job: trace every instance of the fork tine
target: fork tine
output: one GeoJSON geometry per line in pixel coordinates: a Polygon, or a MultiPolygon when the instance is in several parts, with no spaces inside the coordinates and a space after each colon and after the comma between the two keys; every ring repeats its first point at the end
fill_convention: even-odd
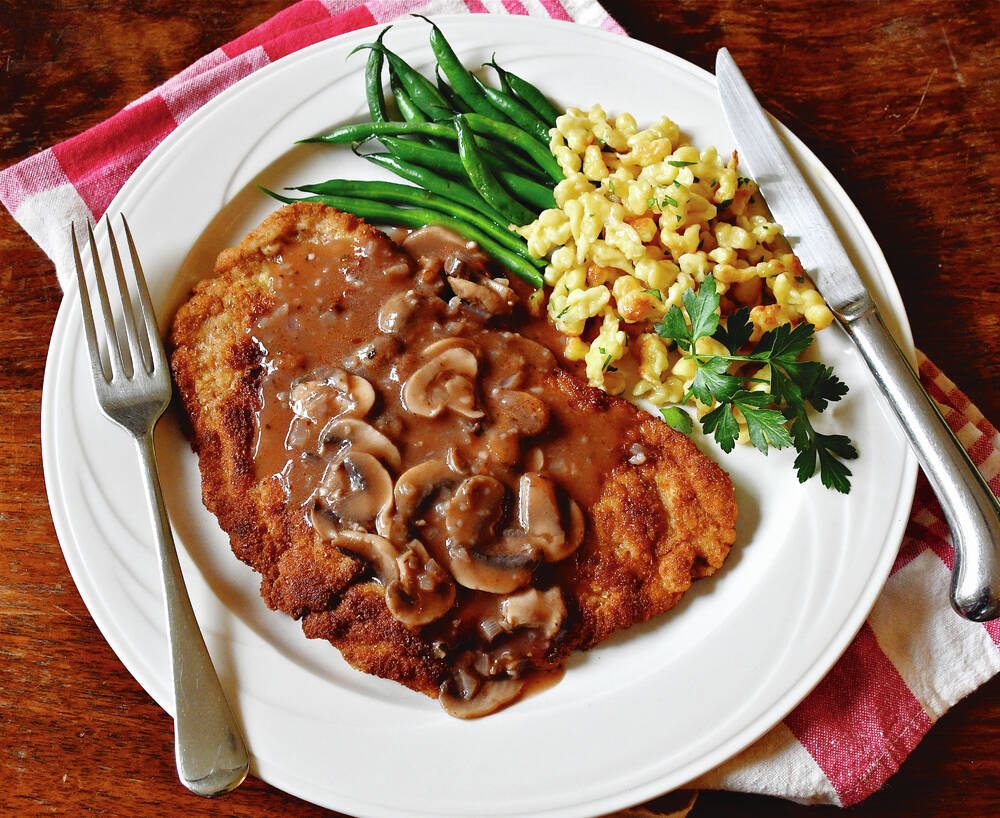
{"type": "Polygon", "coordinates": [[[146,328],[148,348],[152,365],[151,370],[159,368],[166,373],[167,362],[162,338],[159,333],[158,325],[155,313],[152,307],[149,292],[130,228],[123,213],[121,217],[124,228],[131,258],[138,291],[141,308],[146,328]]]}
{"type": "Polygon", "coordinates": [[[81,257],[75,232],[75,223],[71,223],[71,240],[81,302],[83,323],[95,383],[99,377],[106,383],[111,379],[106,371],[100,354],[93,314],[81,257]]]}
{"type": "Polygon", "coordinates": [[[121,376],[124,370],[122,354],[114,324],[104,277],[91,224],[88,219],[87,226],[91,252],[105,328],[111,374],[111,380],[121,376]]]}
{"type": "Polygon", "coordinates": [[[105,215],[106,229],[108,233],[113,263],[121,301],[126,332],[127,348],[126,375],[130,377],[135,374],[141,361],[147,372],[151,371],[151,363],[142,346],[137,346],[137,333],[135,317],[133,312],[131,296],[126,282],[123,268],[117,244],[110,220],[110,216],[105,215]]]}

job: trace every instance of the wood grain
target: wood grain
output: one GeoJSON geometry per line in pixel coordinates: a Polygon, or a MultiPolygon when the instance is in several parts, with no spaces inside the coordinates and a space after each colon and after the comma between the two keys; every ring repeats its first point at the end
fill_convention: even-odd
{"type": "MultiPolygon", "coordinates": [[[[895,273],[918,343],[995,422],[1000,418],[1000,266],[996,261],[1000,164],[995,145],[1000,101],[999,4],[992,2],[835,2],[807,0],[780,3],[680,0],[617,0],[606,4],[632,35],[711,70],[717,47],[728,46],[768,109],[800,136],[838,178],[868,222],[895,273]]],[[[48,514],[39,442],[39,412],[46,348],[60,297],[51,264],[5,211],[0,216],[0,620],[0,802],[4,812],[127,815],[170,814],[251,816],[328,814],[253,779],[223,801],[205,802],[187,794],[174,778],[171,722],[129,676],[95,628],[66,570],[48,514]]],[[[288,4],[279,0],[215,0],[211,3],[3,0],[0,16],[0,164],[5,166],[96,124],[214,48],[259,24],[288,4]]],[[[1000,807],[1000,680],[993,680],[941,719],[886,788],[848,813],[859,816],[983,816],[1000,807]]],[[[692,813],[696,818],[843,814],[832,808],[809,808],[763,797],[705,792],[692,813]]]]}

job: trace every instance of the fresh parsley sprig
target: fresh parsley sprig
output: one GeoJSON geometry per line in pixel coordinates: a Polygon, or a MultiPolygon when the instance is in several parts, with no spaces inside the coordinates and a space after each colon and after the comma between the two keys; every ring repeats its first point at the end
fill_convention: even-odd
{"type": "MultiPolygon", "coordinates": [[[[697,370],[685,399],[695,398],[704,405],[715,407],[701,418],[703,432],[712,434],[725,452],[733,451],[740,429],[736,411],[744,418],[751,443],[761,452],[793,446],[798,453],[793,465],[801,483],[818,473],[824,486],[845,494],[850,491],[850,471],[843,461],[857,458],[857,451],[847,436],[823,434],[815,430],[809,418],[808,407],[819,413],[846,394],[849,388],[833,374],[833,369],[820,362],[798,360],[813,340],[814,328],[810,323],[784,324],[764,334],[749,354],[739,354],[749,342],[753,329],[746,306],[730,315],[725,325],[720,324],[719,311],[720,298],[713,275],[708,275],[697,291],[687,290],[682,294],[683,311],[674,304],[655,328],[660,337],[674,341],[685,356],[696,363],[697,370]],[[769,365],[770,377],[765,380],[731,373],[734,364],[769,365]],[[724,346],[729,354],[704,354],[697,351],[697,341],[704,337],[713,338],[724,346]],[[769,391],[749,390],[745,384],[767,382],[769,391]]],[[[664,421],[685,432],[677,410],[663,410],[664,421]]]]}

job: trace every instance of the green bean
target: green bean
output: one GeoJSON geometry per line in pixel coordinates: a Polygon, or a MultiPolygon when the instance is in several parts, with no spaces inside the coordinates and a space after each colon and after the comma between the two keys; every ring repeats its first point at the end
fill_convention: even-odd
{"type": "MultiPolygon", "coordinates": [[[[502,214],[490,205],[472,188],[462,182],[450,180],[440,175],[438,171],[407,162],[391,153],[374,153],[362,154],[358,155],[391,172],[438,195],[448,198],[479,211],[498,225],[506,228],[508,223],[502,214]]],[[[330,190],[308,190],[315,193],[330,193],[330,190]]]]}
{"type": "Polygon", "coordinates": [[[459,155],[472,183],[486,201],[516,225],[524,225],[533,221],[534,215],[518,202],[500,185],[482,157],[472,137],[472,132],[466,122],[465,115],[459,115],[454,119],[457,134],[459,155]]]}
{"type": "Polygon", "coordinates": [[[500,77],[502,87],[506,90],[508,88],[534,111],[542,120],[551,126],[555,125],[557,118],[563,114],[548,99],[540,90],[526,80],[504,69],[496,63],[494,54],[493,60],[483,65],[490,65],[495,69],[500,77]]]}
{"type": "Polygon", "coordinates": [[[502,111],[495,106],[479,89],[472,74],[467,70],[437,25],[423,15],[415,14],[411,16],[422,18],[431,25],[430,44],[438,64],[457,95],[471,110],[484,116],[503,122],[509,121],[502,111]]]}
{"type": "Polygon", "coordinates": [[[551,186],[545,185],[506,170],[500,170],[496,175],[501,184],[519,200],[537,211],[555,208],[556,204],[551,186]]]}
{"type": "Polygon", "coordinates": [[[432,82],[414,69],[400,57],[379,42],[358,45],[350,54],[364,48],[381,51],[388,60],[391,69],[395,70],[408,94],[416,106],[433,121],[450,118],[454,113],[446,101],[432,82]]]}
{"type": "Polygon", "coordinates": [[[391,204],[402,204],[433,209],[459,218],[482,230],[499,243],[526,259],[533,262],[525,241],[507,228],[506,224],[498,224],[474,208],[452,199],[431,195],[437,191],[388,182],[334,179],[318,184],[301,186],[295,189],[311,194],[344,196],[370,199],[391,204]]]}
{"type": "Polygon", "coordinates": [[[488,158],[488,163],[492,167],[508,169],[516,169],[519,173],[539,181],[547,180],[549,175],[541,169],[536,162],[524,155],[522,151],[514,148],[498,140],[475,135],[474,139],[478,147],[488,158]]]}
{"type": "Polygon", "coordinates": [[[398,159],[429,169],[467,181],[467,177],[457,153],[452,150],[443,150],[415,140],[408,140],[389,137],[382,141],[386,148],[398,159]]]}
{"type": "MultiPolygon", "coordinates": [[[[468,177],[460,158],[456,153],[439,149],[411,140],[403,140],[390,137],[383,140],[383,144],[399,159],[427,169],[446,174],[468,181],[468,177]]],[[[539,210],[556,207],[551,188],[507,169],[508,165],[500,159],[481,149],[482,155],[504,187],[520,200],[539,210]]]]}
{"type": "MultiPolygon", "coordinates": [[[[342,144],[359,143],[371,138],[387,136],[412,135],[445,139],[453,142],[458,140],[454,125],[437,122],[369,122],[341,126],[324,135],[300,140],[303,144],[316,142],[342,144]]],[[[514,151],[506,152],[506,145],[484,144],[477,139],[477,143],[484,149],[499,155],[504,161],[515,164],[529,172],[537,171],[537,167],[526,159],[516,155],[514,151]]],[[[525,141],[538,146],[534,139],[522,131],[518,131],[525,141]]],[[[493,122],[474,114],[468,114],[484,122],[493,122]]],[[[539,147],[539,150],[551,160],[551,155],[539,147]]],[[[560,172],[559,181],[562,177],[560,172]]]]}
{"type": "Polygon", "coordinates": [[[482,82],[479,78],[475,77],[474,79],[481,89],[483,93],[495,106],[499,108],[518,126],[533,136],[543,145],[548,148],[550,140],[549,133],[549,127],[530,109],[514,97],[506,95],[482,82]]]}
{"type": "MultiPolygon", "coordinates": [[[[365,74],[366,95],[371,119],[377,122],[387,120],[384,92],[381,76],[383,64],[383,54],[377,49],[372,49],[367,62],[365,74]]],[[[391,26],[386,26],[379,34],[375,42],[381,43],[382,39],[391,26]]]]}
{"type": "Polygon", "coordinates": [[[427,208],[403,208],[359,198],[336,196],[312,196],[301,199],[292,199],[262,188],[265,193],[282,202],[310,201],[323,203],[377,223],[402,225],[418,229],[427,225],[436,224],[447,228],[467,239],[475,242],[509,270],[523,278],[537,288],[541,288],[543,284],[542,275],[535,266],[520,256],[507,250],[479,229],[455,217],[427,208]]]}
{"type": "Polygon", "coordinates": [[[455,91],[440,74],[439,67],[435,65],[435,73],[438,89],[449,103],[455,112],[460,113],[469,113],[472,109],[462,100],[461,100],[455,91]]]}
{"type": "Polygon", "coordinates": [[[517,147],[532,158],[554,181],[559,182],[563,180],[564,176],[561,168],[547,147],[540,144],[532,135],[521,129],[514,126],[503,124],[477,114],[472,113],[463,115],[468,126],[476,133],[483,136],[493,137],[517,147]]]}
{"type": "Polygon", "coordinates": [[[408,135],[416,135],[436,137],[456,141],[457,135],[453,126],[449,124],[428,122],[368,122],[341,126],[324,135],[299,141],[307,143],[316,142],[342,144],[362,142],[373,137],[408,135]]]}
{"type": "MultiPolygon", "coordinates": [[[[513,165],[521,169],[524,173],[536,178],[544,178],[536,164],[520,155],[515,151],[502,144],[477,136],[476,141],[480,148],[486,151],[491,160],[495,160],[497,168],[507,168],[513,165]]],[[[450,150],[449,146],[437,137],[424,135],[427,144],[442,150],[450,150]]],[[[405,120],[411,122],[416,122],[421,120],[401,110],[405,120]]],[[[397,101],[400,102],[400,89],[394,89],[397,101]]],[[[415,107],[408,98],[403,103],[409,102],[411,108],[415,107]]],[[[464,176],[464,170],[459,170],[457,175],[464,176]]],[[[394,75],[390,70],[390,79],[391,83],[394,75]]],[[[453,154],[454,158],[458,160],[457,154],[453,154]]]]}
{"type": "MultiPolygon", "coordinates": [[[[427,122],[426,118],[422,111],[415,105],[403,87],[401,81],[395,71],[390,66],[390,85],[398,110],[406,122],[427,122]]],[[[434,137],[427,137],[427,143],[439,149],[446,150],[450,149],[448,142],[434,137]]]]}
{"type": "Polygon", "coordinates": [[[507,78],[508,72],[496,63],[496,56],[494,52],[491,60],[483,64],[483,67],[490,66],[496,70],[501,89],[505,93],[516,96],[516,95],[507,78]]]}
{"type": "Polygon", "coordinates": [[[532,159],[524,155],[522,151],[498,140],[475,135],[474,139],[478,147],[488,158],[488,163],[492,167],[508,169],[540,182],[548,180],[548,174],[532,159]]]}
{"type": "Polygon", "coordinates": [[[390,88],[393,94],[398,110],[404,121],[409,122],[427,122],[428,120],[421,110],[415,105],[403,87],[396,74],[390,70],[390,88]]]}
{"type": "MultiPolygon", "coordinates": [[[[423,142],[388,137],[382,141],[392,153],[401,159],[454,177],[468,183],[467,174],[459,156],[454,150],[440,149],[423,142]]],[[[480,148],[487,163],[497,173],[509,166],[507,162],[489,152],[488,148],[477,137],[477,144],[480,148]]]]}

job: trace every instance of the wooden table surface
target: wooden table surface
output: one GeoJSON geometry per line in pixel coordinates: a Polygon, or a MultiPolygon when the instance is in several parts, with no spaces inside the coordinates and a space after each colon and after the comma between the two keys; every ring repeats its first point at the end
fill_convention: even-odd
{"type": "MultiPolygon", "coordinates": [[[[919,347],[942,367],[994,423],[1000,420],[1000,265],[997,261],[1000,161],[997,142],[1000,102],[1000,4],[990,1],[937,3],[909,0],[892,2],[620,0],[606,4],[631,34],[711,70],[716,49],[728,46],[767,108],[802,138],[836,176],[865,216],[895,273],[919,347]]],[[[41,464],[39,413],[45,354],[61,295],[50,262],[5,211],[0,213],[0,628],[0,802],[5,812],[134,815],[319,815],[325,812],[252,779],[223,801],[200,801],[177,784],[173,767],[171,721],[131,678],[98,632],[74,587],[58,546],[48,511],[41,464]]],[[[265,20],[287,4],[281,0],[211,0],[207,3],[5,0],[0,2],[0,168],[95,125],[204,54],[265,20]]],[[[1000,680],[994,679],[943,717],[884,789],[848,813],[859,816],[984,816],[1000,810],[1000,680]]],[[[747,795],[703,793],[694,816],[831,816],[836,810],[747,795]]]]}

